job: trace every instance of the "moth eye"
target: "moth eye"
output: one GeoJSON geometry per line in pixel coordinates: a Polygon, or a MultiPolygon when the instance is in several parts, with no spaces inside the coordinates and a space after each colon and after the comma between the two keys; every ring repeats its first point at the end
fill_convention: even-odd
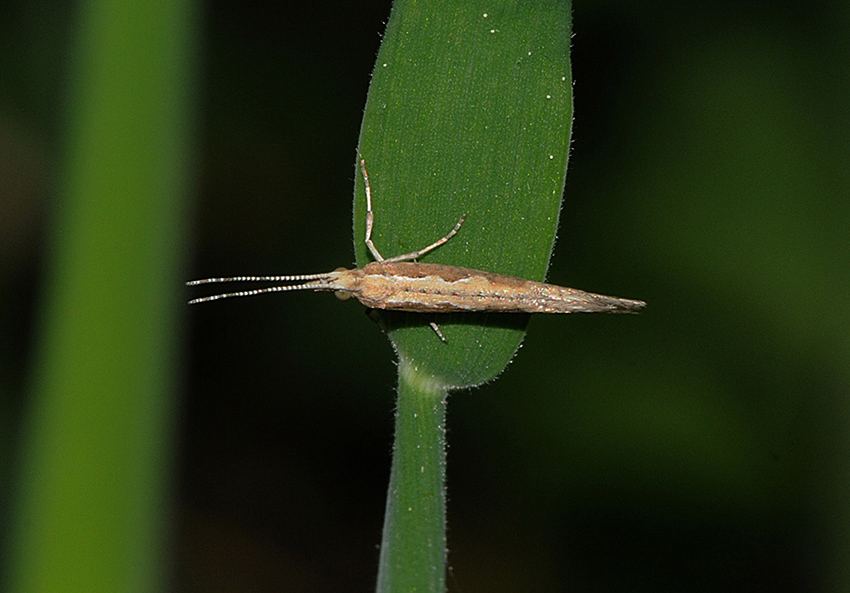
{"type": "Polygon", "coordinates": [[[349,271],[347,268],[343,267],[339,267],[335,269],[334,272],[349,271]]]}
{"type": "Polygon", "coordinates": [[[334,291],[334,295],[340,300],[344,301],[350,299],[352,295],[351,292],[339,290],[338,291],[334,291]]]}

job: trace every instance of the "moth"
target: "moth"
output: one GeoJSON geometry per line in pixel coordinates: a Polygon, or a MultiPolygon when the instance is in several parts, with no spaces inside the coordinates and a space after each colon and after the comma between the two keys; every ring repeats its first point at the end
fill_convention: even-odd
{"type": "MultiPolygon", "coordinates": [[[[448,242],[460,229],[466,217],[465,213],[449,233],[425,248],[384,259],[371,239],[374,222],[371,190],[364,160],[360,160],[360,167],[364,178],[367,208],[366,215],[365,244],[376,260],[360,268],[351,269],[339,268],[331,272],[315,274],[274,276],[244,276],[202,279],[186,282],[188,286],[236,282],[264,282],[287,283],[269,287],[219,294],[191,299],[189,305],[228,298],[252,296],[265,293],[307,290],[334,292],[343,301],[353,296],[367,308],[420,313],[492,312],[499,313],[634,313],[645,307],[645,302],[596,294],[576,289],[463,267],[419,262],[415,260],[448,242]]],[[[430,322],[431,326],[444,342],[444,337],[436,323],[430,322]]]]}

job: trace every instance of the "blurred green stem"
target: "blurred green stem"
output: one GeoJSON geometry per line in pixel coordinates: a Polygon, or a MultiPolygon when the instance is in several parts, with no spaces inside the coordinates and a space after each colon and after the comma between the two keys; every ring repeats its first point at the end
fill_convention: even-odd
{"type": "Polygon", "coordinates": [[[447,397],[447,389],[421,375],[402,359],[400,366],[395,439],[380,558],[377,592],[382,593],[415,591],[441,593],[445,590],[446,540],[445,533],[445,421],[447,397]]]}
{"type": "Polygon", "coordinates": [[[21,593],[108,592],[150,592],[164,590],[168,479],[170,475],[178,308],[183,207],[190,159],[191,103],[196,15],[194,0],[177,0],[131,3],[88,0],[78,5],[68,92],[65,157],[50,245],[50,263],[45,285],[26,424],[23,430],[16,505],[3,560],[9,562],[7,591],[21,593]]]}

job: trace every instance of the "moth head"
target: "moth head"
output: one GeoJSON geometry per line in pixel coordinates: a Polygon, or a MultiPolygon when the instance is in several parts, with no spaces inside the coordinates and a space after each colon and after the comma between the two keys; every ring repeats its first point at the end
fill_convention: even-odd
{"type": "MultiPolygon", "coordinates": [[[[344,301],[350,299],[352,295],[351,291],[345,290],[337,290],[333,293],[339,300],[344,301]]],[[[350,271],[344,267],[339,267],[334,270],[334,272],[345,272],[350,271]]]]}

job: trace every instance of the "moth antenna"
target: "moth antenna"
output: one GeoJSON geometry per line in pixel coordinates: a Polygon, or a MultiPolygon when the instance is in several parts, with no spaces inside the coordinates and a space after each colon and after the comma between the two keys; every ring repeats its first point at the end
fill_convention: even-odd
{"type": "Polygon", "coordinates": [[[240,291],[230,293],[226,293],[197,298],[187,301],[189,305],[218,300],[239,297],[245,297],[268,293],[323,288],[327,285],[315,282],[307,282],[307,283],[296,285],[286,285],[240,291]]]}
{"type": "Polygon", "coordinates": [[[316,274],[278,276],[247,276],[225,277],[200,279],[186,282],[186,286],[193,286],[205,284],[233,282],[295,282],[321,279],[330,275],[326,273],[318,273],[316,274]]]}

